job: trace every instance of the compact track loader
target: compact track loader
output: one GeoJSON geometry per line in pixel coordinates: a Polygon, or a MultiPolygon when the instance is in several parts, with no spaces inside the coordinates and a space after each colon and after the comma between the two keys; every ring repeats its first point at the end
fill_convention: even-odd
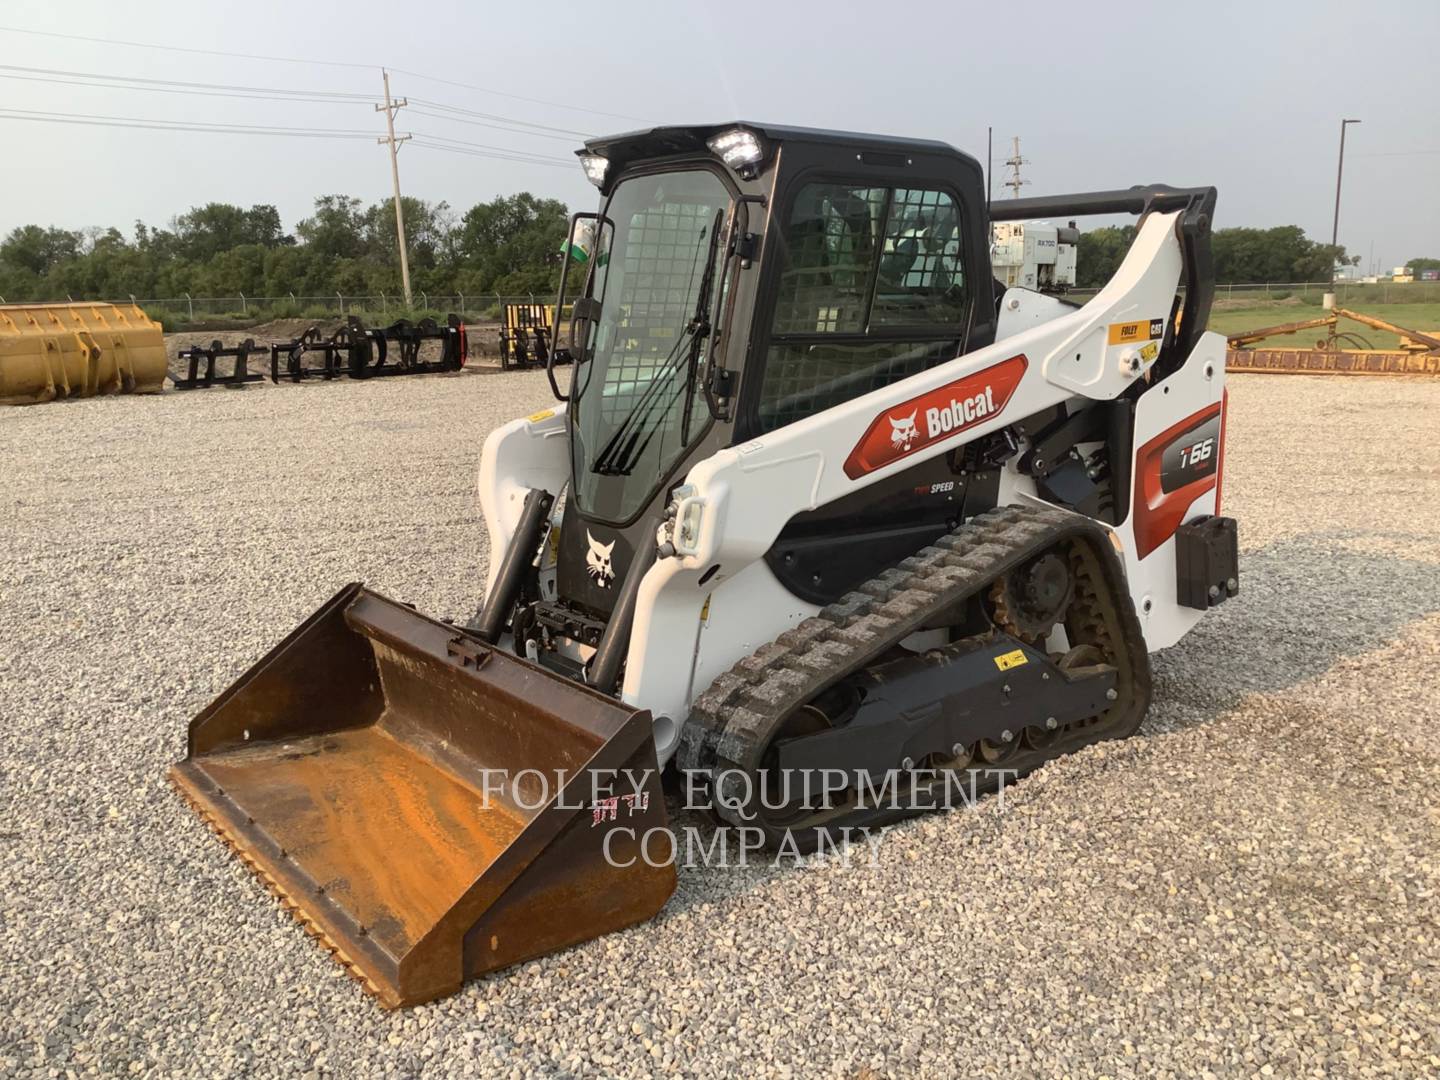
{"type": "Polygon", "coordinates": [[[599,212],[575,215],[571,235],[592,238],[583,288],[556,301],[569,326],[547,361],[557,405],[491,431],[481,453],[478,489],[491,544],[485,603],[467,627],[440,623],[354,584],[345,588],[194,720],[174,780],[192,803],[385,1005],[415,1004],[456,990],[464,979],[654,916],[676,885],[659,768],[688,769],[686,789],[705,792],[719,821],[803,852],[940,805],[955,778],[1020,776],[1062,753],[1136,731],[1151,699],[1150,653],[1171,645],[1238,588],[1235,521],[1219,516],[1225,435],[1225,339],[1204,331],[1211,299],[1211,189],[1142,188],[988,204],[978,162],[938,142],[740,124],[662,128],[591,141],[580,156],[601,197],[599,212]],[[1141,216],[1134,244],[1109,284],[1083,305],[993,282],[988,254],[990,222],[1128,212],[1141,216]],[[554,366],[573,362],[564,388],[554,366]]]}

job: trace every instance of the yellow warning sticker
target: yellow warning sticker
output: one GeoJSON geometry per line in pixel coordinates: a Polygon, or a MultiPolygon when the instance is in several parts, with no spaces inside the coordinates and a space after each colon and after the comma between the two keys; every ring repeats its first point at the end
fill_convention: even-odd
{"type": "Polygon", "coordinates": [[[1140,349],[1140,355],[1143,361],[1147,363],[1151,362],[1157,356],[1159,347],[1156,342],[1152,341],[1140,349]]]}
{"type": "Polygon", "coordinates": [[[545,409],[529,415],[526,419],[533,424],[549,418],[556,414],[554,409],[545,409]]]}
{"type": "Polygon", "coordinates": [[[1110,345],[1132,344],[1157,339],[1164,335],[1164,319],[1150,319],[1111,324],[1108,329],[1108,341],[1110,345]]]}
{"type": "Polygon", "coordinates": [[[993,658],[998,670],[1004,671],[1025,665],[1028,661],[1024,651],[1020,649],[1016,649],[993,658]]]}

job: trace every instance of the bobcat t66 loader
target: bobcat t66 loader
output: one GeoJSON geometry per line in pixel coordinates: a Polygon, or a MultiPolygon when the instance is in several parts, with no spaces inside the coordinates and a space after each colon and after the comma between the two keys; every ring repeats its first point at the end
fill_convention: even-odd
{"type": "Polygon", "coordinates": [[[802,851],[936,805],[959,773],[1021,776],[1061,753],[1135,732],[1151,699],[1149,653],[1172,644],[1238,588],[1235,522],[1219,515],[1225,437],[1224,338],[1204,331],[1212,295],[1211,188],[1144,187],[988,205],[978,162],[938,142],[742,124],[662,128],[592,141],[580,161],[601,194],[598,212],[577,215],[558,310],[566,322],[549,369],[557,406],[499,427],[484,442],[478,486],[491,548],[485,603],[466,628],[438,622],[355,584],[342,590],[194,720],[174,780],[194,806],[385,1005],[413,1004],[452,992],[467,978],[649,918],[675,887],[659,769],[674,764],[711,801],[718,820],[802,851]],[[1119,213],[1140,215],[1135,242],[1110,282],[1085,304],[994,283],[988,254],[990,222],[1119,213]],[[555,362],[573,361],[562,389],[555,362]]]}

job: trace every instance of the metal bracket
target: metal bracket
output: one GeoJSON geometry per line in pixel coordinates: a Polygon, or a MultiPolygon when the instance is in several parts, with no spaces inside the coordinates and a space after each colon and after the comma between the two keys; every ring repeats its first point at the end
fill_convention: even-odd
{"type": "Polygon", "coordinates": [[[473,639],[462,635],[456,635],[447,641],[447,656],[459,661],[461,667],[470,667],[478,670],[490,657],[492,651],[473,639]]]}

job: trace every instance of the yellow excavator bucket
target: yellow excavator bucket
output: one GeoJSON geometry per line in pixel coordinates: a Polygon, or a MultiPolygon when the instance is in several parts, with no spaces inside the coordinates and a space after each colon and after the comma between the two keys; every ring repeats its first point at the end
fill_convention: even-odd
{"type": "Polygon", "coordinates": [[[159,393],[168,370],[162,328],[135,305],[83,303],[0,305],[0,404],[32,404],[64,398],[119,393],[159,393]]]}
{"type": "Polygon", "coordinates": [[[308,928],[387,1007],[416,1004],[454,992],[464,980],[653,917],[676,888],[666,824],[650,716],[357,585],[348,585],[190,723],[187,755],[170,773],[179,790],[308,928]]]}

